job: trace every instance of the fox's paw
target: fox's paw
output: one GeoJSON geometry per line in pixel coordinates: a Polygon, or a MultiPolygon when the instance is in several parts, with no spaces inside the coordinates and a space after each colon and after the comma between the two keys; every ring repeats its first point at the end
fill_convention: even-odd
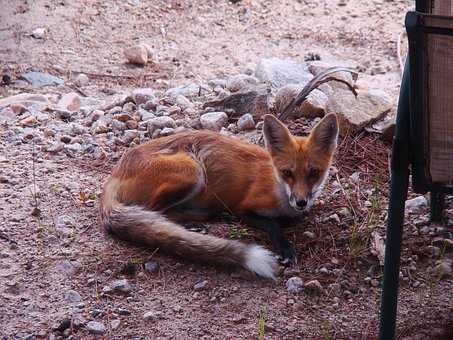
{"type": "Polygon", "coordinates": [[[246,255],[244,267],[260,276],[264,277],[269,278],[275,281],[278,269],[278,263],[274,254],[270,251],[260,246],[256,245],[253,245],[248,248],[246,255]]]}
{"type": "Polygon", "coordinates": [[[290,243],[289,242],[283,246],[280,253],[281,259],[281,261],[280,261],[283,266],[288,267],[297,263],[296,250],[295,252],[294,246],[290,243]]]}

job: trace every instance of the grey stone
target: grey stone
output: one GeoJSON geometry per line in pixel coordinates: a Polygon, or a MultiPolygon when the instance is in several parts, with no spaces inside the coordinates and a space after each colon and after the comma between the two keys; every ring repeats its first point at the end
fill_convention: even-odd
{"type": "Polygon", "coordinates": [[[201,114],[200,120],[201,126],[205,129],[216,131],[220,131],[222,127],[225,127],[228,122],[228,117],[226,113],[224,112],[210,112],[202,115],[201,114]]]}
{"type": "Polygon", "coordinates": [[[32,107],[40,111],[44,110],[50,106],[50,101],[46,96],[39,94],[21,93],[23,94],[19,94],[0,99],[0,109],[7,107],[11,105],[12,113],[15,113],[13,109],[14,106],[22,106],[26,108],[32,107]]]}
{"type": "Polygon", "coordinates": [[[149,120],[148,121],[148,132],[151,137],[156,129],[162,129],[166,127],[172,128],[176,128],[176,124],[173,118],[166,116],[162,116],[160,117],[156,117],[149,120]]]}
{"type": "Polygon", "coordinates": [[[419,196],[412,199],[406,200],[405,205],[405,209],[409,212],[415,212],[419,210],[424,207],[427,207],[428,205],[428,201],[426,197],[424,196],[419,196]]]}
{"type": "Polygon", "coordinates": [[[117,120],[113,120],[111,123],[111,127],[113,132],[119,133],[123,132],[126,128],[126,124],[124,122],[117,120]]]}
{"type": "Polygon", "coordinates": [[[178,96],[180,95],[184,96],[188,98],[193,97],[200,95],[204,95],[208,93],[209,92],[209,88],[205,85],[193,83],[188,83],[190,84],[186,84],[173,88],[170,89],[165,92],[165,96],[170,98],[168,99],[175,101],[178,96]]]}
{"type": "Polygon", "coordinates": [[[183,110],[185,110],[190,109],[194,107],[194,104],[188,99],[184,96],[183,95],[179,95],[176,97],[175,104],[178,106],[183,110]]]}
{"type": "Polygon", "coordinates": [[[106,332],[106,328],[104,324],[100,322],[94,321],[89,321],[86,325],[86,327],[87,331],[93,334],[103,334],[106,332]]]}
{"type": "Polygon", "coordinates": [[[305,231],[303,234],[304,237],[308,239],[315,239],[316,237],[315,233],[309,231],[305,231]]]}
{"type": "Polygon", "coordinates": [[[26,81],[32,85],[37,87],[53,85],[60,85],[64,84],[64,80],[58,77],[45,73],[32,71],[22,75],[20,78],[26,81]]]}
{"type": "Polygon", "coordinates": [[[196,291],[206,290],[208,288],[209,282],[206,280],[199,282],[194,285],[193,289],[196,291]]]}
{"type": "Polygon", "coordinates": [[[70,302],[80,302],[82,299],[80,295],[77,291],[73,290],[69,290],[64,293],[64,299],[70,302]]]}
{"type": "Polygon", "coordinates": [[[111,291],[128,294],[132,292],[135,288],[135,285],[131,284],[125,279],[119,279],[121,280],[117,280],[111,283],[110,288],[113,290],[111,291]]]}
{"type": "Polygon", "coordinates": [[[162,312],[158,311],[149,311],[145,313],[144,312],[143,319],[146,321],[156,321],[160,319],[162,319],[162,312]]]}
{"type": "Polygon", "coordinates": [[[252,115],[248,113],[244,115],[243,115],[238,119],[237,126],[240,131],[250,130],[255,128],[255,123],[252,115]]]}
{"type": "Polygon", "coordinates": [[[111,321],[110,324],[112,330],[114,330],[118,329],[121,323],[121,320],[117,319],[115,319],[111,321]]]}
{"type": "Polygon", "coordinates": [[[303,291],[304,287],[304,284],[303,280],[299,277],[296,276],[289,278],[286,283],[286,287],[288,292],[293,293],[299,293],[303,291]]]}
{"type": "Polygon", "coordinates": [[[88,76],[82,73],[81,73],[76,76],[75,80],[74,80],[77,86],[82,87],[88,85],[89,81],[89,80],[88,76]]]}
{"type": "Polygon", "coordinates": [[[261,81],[269,84],[274,92],[285,85],[292,84],[306,84],[313,76],[308,70],[307,66],[305,63],[293,60],[273,58],[259,60],[255,70],[255,76],[261,81]]]}

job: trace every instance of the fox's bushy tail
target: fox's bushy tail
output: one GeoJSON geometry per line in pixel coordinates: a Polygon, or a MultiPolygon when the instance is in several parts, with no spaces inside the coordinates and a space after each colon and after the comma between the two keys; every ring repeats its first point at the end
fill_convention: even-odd
{"type": "Polygon", "coordinates": [[[105,229],[120,238],[128,241],[145,244],[182,257],[205,262],[241,266],[263,277],[275,279],[278,266],[273,253],[258,245],[250,245],[240,242],[192,232],[171,221],[158,212],[147,210],[139,206],[125,205],[117,201],[115,189],[111,186],[105,185],[100,208],[101,222],[105,229]]]}

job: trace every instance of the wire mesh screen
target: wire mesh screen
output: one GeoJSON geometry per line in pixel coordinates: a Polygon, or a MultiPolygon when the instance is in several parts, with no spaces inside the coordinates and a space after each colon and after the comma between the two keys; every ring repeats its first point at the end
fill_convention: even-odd
{"type": "Polygon", "coordinates": [[[432,0],[431,3],[431,13],[436,15],[453,16],[453,4],[451,0],[432,0]]]}
{"type": "Polygon", "coordinates": [[[446,184],[453,184],[453,36],[445,35],[428,34],[427,39],[427,54],[428,64],[427,75],[429,123],[429,168],[432,182],[446,184]]]}

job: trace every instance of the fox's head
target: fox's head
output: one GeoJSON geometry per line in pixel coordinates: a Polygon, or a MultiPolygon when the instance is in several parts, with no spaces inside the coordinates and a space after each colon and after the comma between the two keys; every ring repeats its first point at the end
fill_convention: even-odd
{"type": "Polygon", "coordinates": [[[272,115],[265,115],[263,129],[265,140],[265,144],[271,156],[274,167],[279,178],[288,197],[290,206],[295,210],[300,212],[309,209],[318,195],[322,191],[324,183],[327,177],[332,158],[337,145],[338,131],[338,122],[335,114],[328,114],[315,126],[308,137],[301,137],[293,136],[282,122],[272,115]]]}

